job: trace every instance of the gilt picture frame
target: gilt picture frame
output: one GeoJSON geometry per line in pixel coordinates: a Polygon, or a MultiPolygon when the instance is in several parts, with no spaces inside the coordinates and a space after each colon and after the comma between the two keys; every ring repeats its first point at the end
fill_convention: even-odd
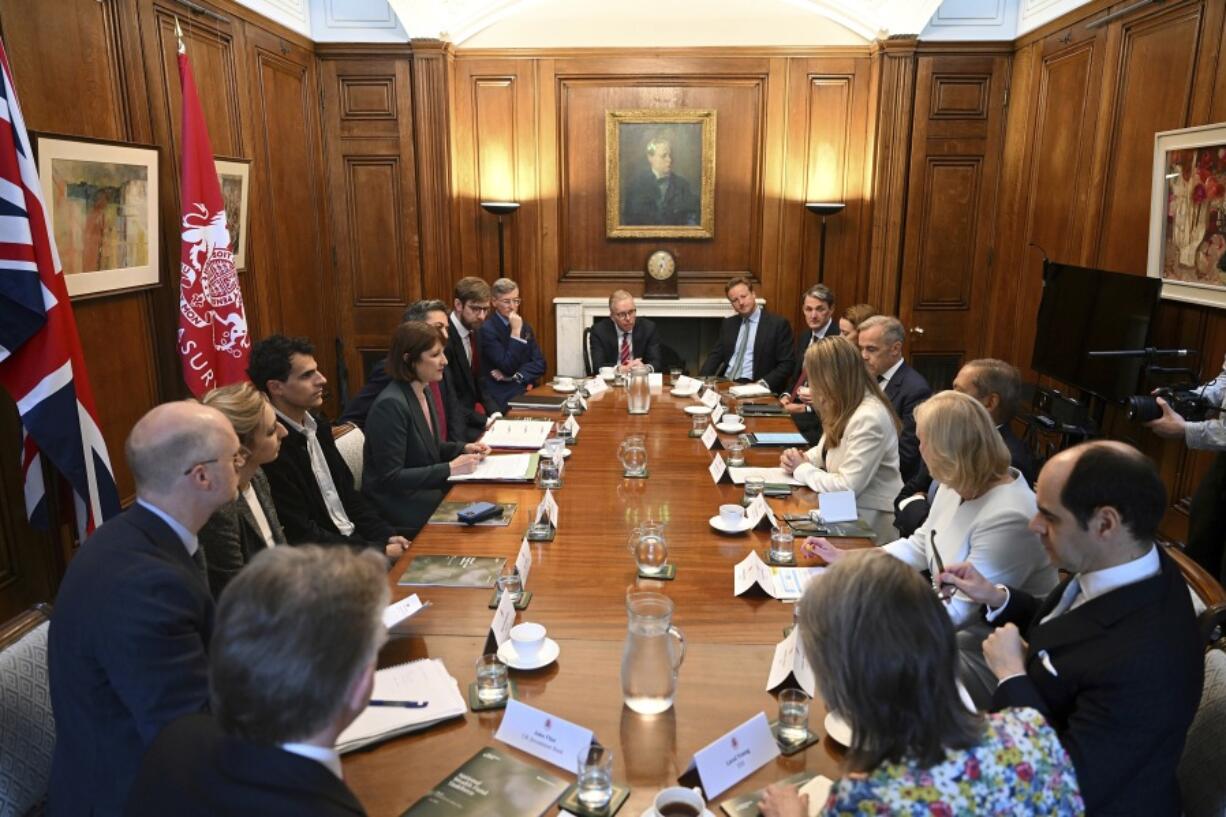
{"type": "Polygon", "coordinates": [[[156,286],[159,281],[158,183],[159,149],[154,146],[45,134],[32,134],[44,201],[70,298],[95,296],[156,286]]]}
{"type": "Polygon", "coordinates": [[[235,269],[241,272],[247,268],[246,252],[248,244],[249,226],[248,200],[249,196],[251,161],[246,159],[215,156],[215,164],[225,208],[227,229],[231,237],[231,251],[233,252],[235,269]]]}
{"type": "Polygon", "coordinates": [[[606,111],[606,235],[610,238],[713,238],[715,226],[714,197],[716,159],[716,111],[712,109],[623,109],[606,111]]]}
{"type": "Polygon", "coordinates": [[[1226,123],[1155,133],[1147,275],[1162,279],[1162,298],[1226,309],[1226,123]]]}

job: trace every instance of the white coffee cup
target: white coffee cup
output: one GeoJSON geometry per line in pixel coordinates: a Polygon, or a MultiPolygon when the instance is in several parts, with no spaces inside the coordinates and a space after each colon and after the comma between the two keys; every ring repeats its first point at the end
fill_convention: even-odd
{"type": "Polygon", "coordinates": [[[600,366],[599,371],[600,376],[605,379],[612,379],[615,375],[615,368],[611,366],[601,367],[600,366]]]}
{"type": "Polygon", "coordinates": [[[733,426],[737,426],[742,424],[742,418],[738,415],[730,413],[725,413],[720,420],[720,425],[733,426]]]}
{"type": "Polygon", "coordinates": [[[662,813],[661,808],[673,804],[685,804],[696,810],[697,814],[702,814],[706,807],[706,803],[702,797],[698,788],[688,788],[676,786],[663,789],[658,793],[653,801],[653,817],[659,817],[662,813]]]}
{"type": "Polygon", "coordinates": [[[728,527],[735,527],[741,524],[745,518],[745,510],[740,504],[724,504],[719,506],[719,514],[721,522],[728,527]]]}
{"type": "Polygon", "coordinates": [[[511,627],[510,636],[515,649],[516,655],[523,659],[533,659],[544,644],[547,629],[541,624],[527,622],[511,627]]]}
{"type": "Polygon", "coordinates": [[[575,385],[573,377],[557,376],[554,379],[554,387],[561,389],[573,389],[575,385]]]}

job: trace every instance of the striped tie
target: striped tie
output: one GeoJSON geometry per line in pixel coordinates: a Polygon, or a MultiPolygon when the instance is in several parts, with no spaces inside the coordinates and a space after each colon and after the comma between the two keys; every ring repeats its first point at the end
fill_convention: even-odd
{"type": "Polygon", "coordinates": [[[629,335],[623,333],[621,343],[619,357],[619,364],[623,366],[628,365],[631,359],[631,355],[629,335]]]}

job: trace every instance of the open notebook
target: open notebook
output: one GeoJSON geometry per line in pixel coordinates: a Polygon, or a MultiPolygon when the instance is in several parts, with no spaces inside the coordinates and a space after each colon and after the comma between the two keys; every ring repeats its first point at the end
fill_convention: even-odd
{"type": "Polygon", "coordinates": [[[372,700],[398,700],[427,701],[424,708],[369,706],[338,737],[336,748],[339,753],[346,753],[397,736],[426,728],[441,721],[464,715],[468,711],[457,681],[449,674],[441,659],[422,659],[378,670],[375,675],[372,700]]]}

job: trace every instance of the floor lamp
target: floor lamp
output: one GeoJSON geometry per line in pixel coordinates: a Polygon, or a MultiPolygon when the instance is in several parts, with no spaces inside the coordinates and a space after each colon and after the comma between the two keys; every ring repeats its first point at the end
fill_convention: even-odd
{"type": "Polygon", "coordinates": [[[503,220],[504,216],[513,213],[518,210],[520,206],[519,202],[501,201],[484,201],[479,204],[486,211],[497,216],[498,222],[499,278],[505,278],[504,259],[504,227],[503,220]]]}
{"type": "Polygon", "coordinates": [[[824,283],[824,264],[826,248],[827,224],[827,217],[835,215],[842,211],[845,207],[845,202],[806,202],[805,207],[809,212],[821,215],[821,232],[820,237],[821,245],[819,257],[819,267],[817,283],[824,283]]]}

